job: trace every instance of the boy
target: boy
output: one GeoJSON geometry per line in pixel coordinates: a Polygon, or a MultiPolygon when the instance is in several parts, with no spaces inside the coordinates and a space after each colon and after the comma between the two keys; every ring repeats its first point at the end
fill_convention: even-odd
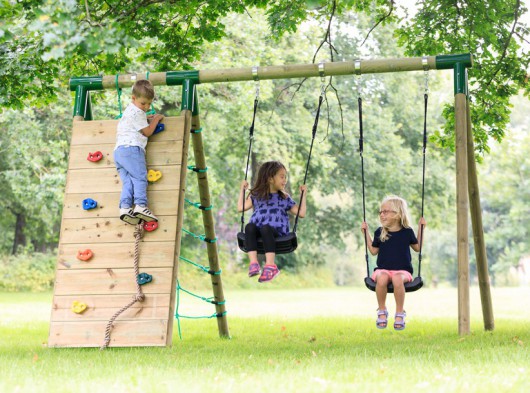
{"type": "Polygon", "coordinates": [[[122,189],[119,206],[120,210],[120,219],[132,225],[138,224],[142,220],[147,222],[159,220],[147,207],[147,172],[145,152],[148,137],[152,135],[157,125],[165,116],[158,114],[150,116],[150,123],[146,115],[154,98],[154,87],[148,80],[139,80],[133,85],[132,94],[132,101],[124,111],[117,128],[117,140],[114,152],[114,160],[122,182],[122,189]]]}

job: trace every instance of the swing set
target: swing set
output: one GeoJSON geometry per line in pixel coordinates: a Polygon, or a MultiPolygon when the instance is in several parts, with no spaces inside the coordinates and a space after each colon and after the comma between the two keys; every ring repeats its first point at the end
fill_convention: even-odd
{"type": "MultiPolygon", "coordinates": [[[[180,176],[175,189],[186,190],[186,167],[196,172],[200,202],[191,203],[202,210],[205,235],[193,235],[206,243],[208,255],[208,266],[201,266],[202,270],[210,274],[214,297],[206,299],[214,304],[216,312],[211,316],[217,319],[220,336],[229,338],[229,334],[217,247],[199,113],[197,89],[198,85],[207,83],[266,80],[277,79],[356,75],[379,73],[435,70],[454,70],[456,156],[458,297],[459,306],[458,325],[459,335],[470,333],[469,286],[469,259],[468,215],[471,211],[477,263],[485,329],[492,330],[494,326],[477,179],[467,88],[467,68],[472,67],[472,56],[468,54],[408,58],[361,60],[313,64],[270,66],[234,69],[177,71],[70,78],[70,90],[75,91],[74,112],[74,128],[84,123],[95,123],[80,128],[95,136],[106,135],[105,121],[92,122],[91,91],[130,87],[139,79],[149,79],[154,86],[182,86],[181,118],[166,118],[166,130],[173,130],[177,123],[182,129],[181,140],[182,148],[179,167],[180,176]],[[193,146],[195,165],[186,165],[189,143],[193,146]]],[[[171,253],[174,276],[168,279],[174,289],[178,281],[176,277],[179,260],[187,260],[180,256],[180,243],[182,232],[187,232],[182,227],[182,211],[185,200],[183,192],[178,192],[171,223],[167,220],[160,223],[174,234],[175,247],[171,253]]],[[[278,253],[294,252],[299,242],[296,236],[297,216],[292,232],[285,238],[277,239],[278,253]]],[[[363,182],[363,218],[365,211],[362,110],[362,99],[359,87],[359,149],[363,182]]],[[[306,182],[321,106],[325,92],[323,87],[321,92],[312,132],[312,138],[304,176],[306,182]]],[[[259,90],[257,90],[254,105],[252,124],[249,130],[249,143],[245,179],[247,179],[257,109],[259,102],[259,90]]],[[[172,290],[168,300],[167,338],[165,346],[171,344],[172,327],[171,314],[176,302],[175,294],[172,290]]],[[[423,284],[421,277],[421,250],[417,276],[406,290],[411,291],[419,289],[423,284]]],[[[424,119],[423,151],[422,212],[423,217],[425,172],[426,124],[424,119]]],[[[245,240],[243,232],[244,211],[241,218],[241,231],[238,235],[238,245],[245,252],[245,240]]],[[[428,96],[425,92],[424,113],[426,119],[428,96]]],[[[158,285],[159,276],[153,275],[153,282],[147,285],[158,285]]],[[[101,258],[102,253],[95,252],[92,261],[101,258]]],[[[366,278],[365,282],[368,288],[373,289],[373,283],[366,278]]],[[[164,174],[161,181],[171,181],[171,176],[164,174]]],[[[166,138],[169,134],[165,131],[155,137],[166,138]]],[[[59,295],[70,300],[66,289],[59,295]]],[[[143,345],[133,341],[122,345],[143,345]]],[[[117,252],[109,245],[102,248],[117,252]]],[[[148,293],[144,298],[149,299],[152,295],[148,293]]],[[[370,268],[367,262],[367,276],[370,268]]],[[[85,135],[83,140],[91,140],[85,135]]],[[[67,245],[64,250],[73,248],[67,245]]],[[[71,160],[76,158],[71,154],[71,160]]]]}

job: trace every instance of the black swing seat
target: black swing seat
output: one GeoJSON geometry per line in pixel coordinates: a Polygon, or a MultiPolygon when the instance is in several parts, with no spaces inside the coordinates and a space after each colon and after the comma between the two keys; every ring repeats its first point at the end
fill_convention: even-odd
{"type": "MultiPolygon", "coordinates": [[[[423,286],[423,282],[422,277],[418,276],[416,277],[415,277],[413,281],[405,283],[405,291],[408,292],[413,292],[418,290],[423,286]]],[[[376,283],[370,278],[372,277],[366,277],[364,281],[367,288],[373,291],[375,291],[376,283]]],[[[394,288],[392,283],[391,282],[388,286],[388,293],[392,293],[394,292],[394,288]]]]}
{"type": "MultiPolygon", "coordinates": [[[[290,253],[296,250],[298,244],[297,237],[295,232],[291,232],[284,236],[275,238],[276,240],[276,254],[285,254],[290,253]]],[[[239,248],[244,252],[248,252],[246,245],[246,237],[244,232],[240,232],[237,234],[238,244],[239,248]]],[[[262,238],[257,238],[257,250],[258,254],[265,254],[262,238]]]]}

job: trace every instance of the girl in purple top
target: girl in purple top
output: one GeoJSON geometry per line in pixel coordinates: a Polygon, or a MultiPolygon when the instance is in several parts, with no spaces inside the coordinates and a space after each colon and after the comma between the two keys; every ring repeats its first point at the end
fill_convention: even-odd
{"type": "Polygon", "coordinates": [[[401,330],[405,329],[405,318],[406,314],[404,310],[405,290],[404,284],[413,280],[410,248],[419,253],[422,238],[421,227],[427,225],[424,217],[420,218],[417,238],[412,230],[406,201],[400,197],[391,195],[387,197],[381,202],[379,216],[381,226],[375,231],[373,242],[370,235],[367,223],[363,221],[361,228],[367,239],[367,245],[371,255],[378,255],[376,268],[373,273],[372,278],[376,284],[375,290],[378,303],[376,326],[380,329],[387,328],[388,313],[386,305],[387,287],[389,283],[393,283],[396,306],[394,322],[394,330],[401,330]]]}
{"type": "Polygon", "coordinates": [[[298,213],[301,218],[305,217],[306,205],[307,185],[300,186],[302,197],[300,208],[296,203],[285,191],[285,186],[287,182],[287,174],[285,166],[280,161],[270,161],[262,164],[259,170],[256,183],[246,198],[243,197],[249,186],[248,182],[244,180],[241,184],[238,203],[238,211],[248,210],[254,207],[254,211],[249,222],[245,227],[246,243],[250,263],[248,276],[252,277],[262,273],[257,281],[262,282],[272,281],[280,272],[275,263],[276,242],[274,238],[286,235],[289,231],[289,221],[288,212],[294,215],[298,213]],[[266,262],[262,272],[257,257],[257,237],[262,237],[264,245],[266,262]]]}

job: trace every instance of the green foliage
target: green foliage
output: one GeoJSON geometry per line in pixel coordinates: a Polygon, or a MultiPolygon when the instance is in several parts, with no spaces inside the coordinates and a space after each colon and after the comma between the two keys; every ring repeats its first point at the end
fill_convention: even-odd
{"type": "MultiPolygon", "coordinates": [[[[121,72],[139,54],[150,70],[168,70],[189,67],[204,56],[210,43],[217,42],[228,33],[224,18],[230,13],[253,15],[256,7],[265,8],[270,30],[269,37],[279,41],[286,34],[295,32],[309,20],[327,25],[334,18],[366,13],[372,20],[359,32],[358,49],[362,57],[374,56],[379,50],[370,47],[370,40],[364,42],[372,28],[379,30],[390,23],[400,23],[395,34],[406,55],[414,56],[469,52],[474,55],[475,65],[469,72],[476,147],[478,154],[488,153],[490,139],[502,141],[509,118],[509,98],[522,88],[529,92],[525,79],[530,59],[527,47],[522,45],[528,38],[528,28],[520,19],[528,11],[521,2],[508,0],[457,3],[451,0],[430,0],[420,2],[415,17],[401,17],[398,11],[404,9],[393,1],[279,0],[268,2],[262,0],[158,1],[121,1],[91,2],[79,0],[61,0],[53,2],[34,0],[15,2],[2,0],[0,30],[0,105],[19,108],[25,103],[46,103],[54,98],[57,87],[52,81],[65,76],[121,72]]],[[[448,117],[442,132],[435,135],[434,140],[442,147],[454,148],[452,123],[448,117]]],[[[330,55],[344,58],[345,53],[337,49],[337,39],[331,32],[316,37],[315,43],[327,41],[330,55]]]]}
{"type": "MultiPolygon", "coordinates": [[[[0,135],[0,191],[4,197],[0,200],[0,208],[4,213],[0,218],[3,227],[15,231],[15,216],[19,215],[25,223],[23,231],[28,245],[32,244],[36,250],[44,250],[57,243],[67,162],[71,124],[69,117],[71,113],[67,105],[68,96],[64,93],[60,104],[42,108],[27,108],[23,111],[5,110],[0,119],[0,127],[4,130],[0,135]]],[[[14,233],[6,231],[2,237],[7,241],[0,244],[0,253],[9,251],[14,239],[14,233]]]]}
{"type": "Polygon", "coordinates": [[[0,256],[0,291],[15,292],[25,291],[36,292],[50,291],[53,287],[56,261],[57,257],[52,254],[30,253],[22,253],[15,256],[0,256]]]}
{"type": "MultiPolygon", "coordinates": [[[[472,112],[478,154],[490,150],[491,138],[499,142],[504,136],[510,111],[509,98],[521,84],[529,57],[519,43],[528,33],[516,22],[513,36],[506,33],[511,19],[506,13],[484,17],[488,4],[465,3],[455,17],[455,4],[439,8],[432,2],[422,2],[415,19],[398,21],[395,1],[246,1],[90,2],[69,0],[12,2],[3,0],[0,12],[0,98],[3,112],[0,121],[0,190],[2,194],[0,224],[9,230],[0,233],[0,253],[11,252],[17,214],[24,214],[26,242],[38,250],[52,247],[57,243],[71,119],[71,98],[64,83],[68,76],[148,70],[153,71],[183,68],[212,69],[302,63],[310,62],[330,27],[329,44],[316,54],[315,61],[377,57],[381,58],[404,57],[403,50],[396,45],[395,33],[409,56],[469,51],[475,55],[475,68],[470,72],[472,112]],[[375,23],[378,27],[364,40],[375,23]],[[472,18],[474,11],[483,18],[472,18]]],[[[343,266],[345,261],[336,262],[337,253],[356,264],[347,277],[350,282],[360,282],[363,271],[358,253],[364,247],[359,226],[363,218],[358,144],[357,79],[349,76],[326,78],[327,92],[309,171],[308,217],[299,222],[300,249],[294,254],[277,257],[282,268],[287,273],[315,265],[343,266]]],[[[404,196],[409,202],[414,222],[419,218],[421,191],[421,155],[423,96],[423,73],[381,74],[360,77],[364,107],[366,198],[366,218],[373,231],[378,223],[376,213],[379,201],[389,192],[404,196]]],[[[239,184],[243,177],[255,87],[249,83],[199,85],[199,99],[222,266],[232,266],[235,272],[246,265],[246,256],[238,251],[234,240],[241,220],[235,208],[239,184]]],[[[297,200],[305,165],[320,86],[319,79],[262,81],[252,166],[269,159],[281,159],[288,166],[291,193],[297,200]]],[[[428,218],[427,246],[429,269],[441,279],[454,277],[454,242],[452,237],[454,193],[452,146],[453,107],[442,93],[441,73],[431,72],[431,89],[428,124],[431,137],[427,153],[426,214],[428,218]]],[[[494,219],[486,218],[487,230],[502,222],[501,229],[490,232],[503,240],[489,249],[491,265],[503,272],[524,252],[519,237],[508,239],[510,225],[528,225],[515,219],[529,197],[512,182],[510,198],[522,197],[521,204],[501,204],[502,197],[486,197],[494,219]]],[[[118,113],[115,91],[92,94],[95,118],[112,118],[118,113]]],[[[178,115],[180,104],[173,87],[159,87],[155,107],[167,115],[178,115]]],[[[196,261],[204,257],[206,248],[191,237],[183,236],[182,255],[196,261]]],[[[188,205],[184,227],[196,233],[203,233],[201,212],[188,205]]],[[[199,200],[193,173],[189,173],[186,193],[190,200],[199,200]]],[[[515,161],[501,167],[506,173],[523,161],[526,153],[523,143],[515,161]]],[[[130,99],[129,92],[124,92],[123,103],[130,99]]],[[[496,190],[503,189],[497,184],[487,184],[496,190]]]]}
{"type": "MultiPolygon", "coordinates": [[[[516,267],[522,257],[530,254],[530,248],[528,240],[530,227],[530,211],[528,205],[530,198],[530,167],[527,162],[528,152],[530,148],[530,135],[527,120],[522,123],[514,123],[512,132],[502,145],[494,147],[489,160],[478,168],[484,186],[481,194],[488,261],[496,275],[506,273],[510,267],[516,267]]],[[[523,100],[526,114],[530,105],[525,98],[519,97],[517,101],[521,106],[523,100]]]]}
{"type": "MultiPolygon", "coordinates": [[[[428,0],[422,2],[417,14],[411,20],[405,20],[403,26],[396,31],[399,42],[405,49],[405,54],[409,56],[436,55],[450,53],[471,53],[474,57],[474,66],[469,71],[469,93],[471,105],[473,128],[476,151],[481,155],[490,151],[490,140],[501,141],[504,137],[510,114],[510,97],[516,95],[520,89],[530,90],[525,80],[530,60],[530,52],[526,43],[528,39],[528,27],[521,20],[521,15],[528,11],[522,2],[509,0],[457,2],[450,0],[428,0]]],[[[447,105],[444,111],[444,116],[447,121],[442,132],[435,135],[435,140],[440,146],[454,149],[454,118],[452,105],[447,105]]]]}

